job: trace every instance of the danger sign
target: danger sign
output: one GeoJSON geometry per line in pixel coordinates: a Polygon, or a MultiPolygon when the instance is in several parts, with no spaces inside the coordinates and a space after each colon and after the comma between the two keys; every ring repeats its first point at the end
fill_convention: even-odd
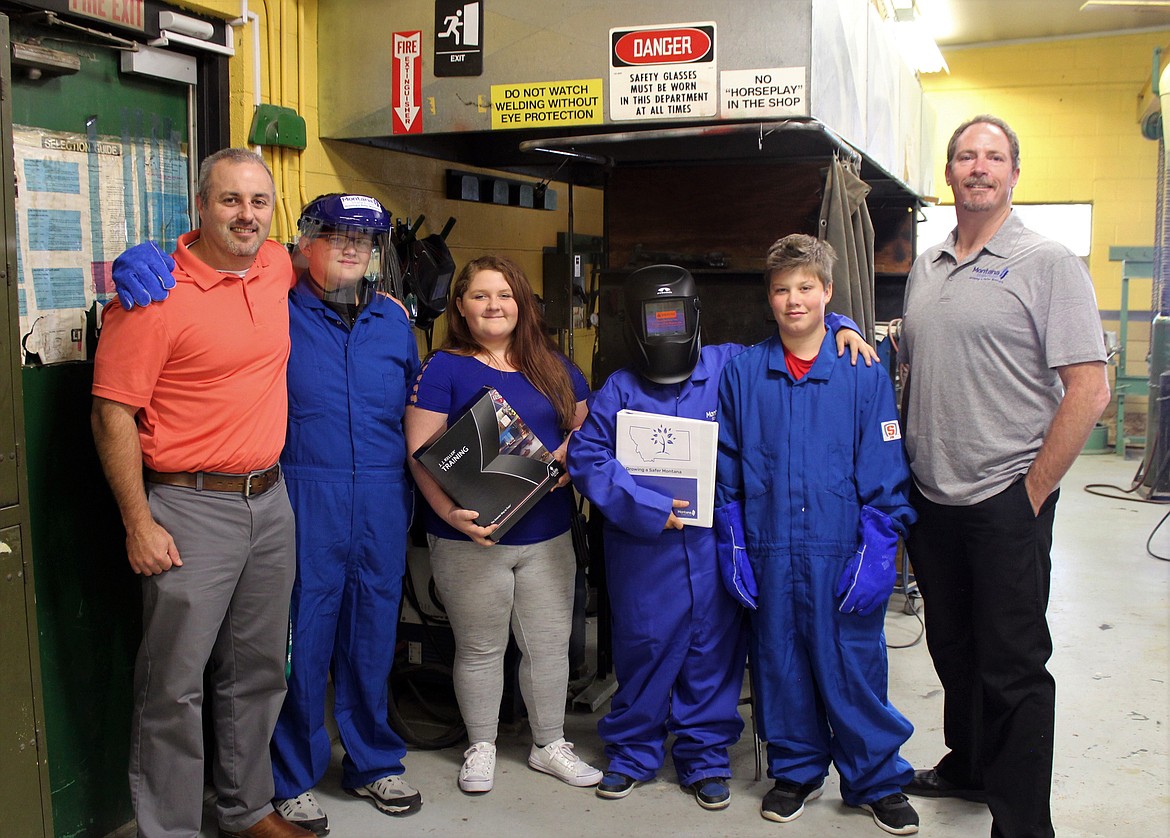
{"type": "Polygon", "coordinates": [[[610,116],[612,120],[651,119],[689,119],[716,115],[718,104],[715,22],[674,24],[610,30],[610,116]]]}
{"type": "Polygon", "coordinates": [[[710,34],[702,29],[688,27],[681,29],[627,31],[614,41],[613,50],[616,61],[631,65],[668,62],[684,63],[702,60],[713,49],[713,40],[710,34]]]}

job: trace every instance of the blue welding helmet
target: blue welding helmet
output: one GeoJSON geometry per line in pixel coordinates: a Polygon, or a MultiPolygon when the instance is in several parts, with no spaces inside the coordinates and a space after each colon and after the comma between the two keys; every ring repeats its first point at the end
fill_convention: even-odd
{"type": "Polygon", "coordinates": [[[317,197],[305,207],[298,223],[299,232],[304,235],[345,228],[352,228],[356,231],[366,231],[370,236],[390,232],[391,222],[389,214],[376,199],[365,195],[332,193],[317,197]]]}
{"type": "Polygon", "coordinates": [[[700,350],[700,304],[693,276],[684,268],[673,265],[650,265],[631,273],[624,282],[624,297],[625,333],[627,349],[632,358],[631,364],[642,376],[656,383],[669,384],[681,382],[689,378],[698,361],[700,350]]]}
{"type": "Polygon", "coordinates": [[[387,258],[398,258],[390,246],[391,219],[389,214],[377,200],[365,195],[333,193],[317,197],[305,207],[299,220],[298,264],[305,269],[302,274],[309,286],[326,301],[364,306],[374,291],[393,291],[392,272],[386,264],[387,258]]]}

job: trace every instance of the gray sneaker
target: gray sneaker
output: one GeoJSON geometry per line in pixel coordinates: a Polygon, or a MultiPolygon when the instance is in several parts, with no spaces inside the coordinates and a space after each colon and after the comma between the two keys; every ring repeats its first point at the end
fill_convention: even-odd
{"type": "Polygon", "coordinates": [[[345,790],[354,797],[366,797],[383,813],[391,815],[407,815],[418,811],[422,805],[421,794],[406,782],[401,775],[388,775],[361,787],[345,790]]]}
{"type": "Polygon", "coordinates": [[[319,836],[326,836],[329,832],[329,825],[327,816],[317,801],[313,792],[309,790],[294,798],[273,800],[273,805],[276,812],[287,821],[308,830],[319,836]]]}

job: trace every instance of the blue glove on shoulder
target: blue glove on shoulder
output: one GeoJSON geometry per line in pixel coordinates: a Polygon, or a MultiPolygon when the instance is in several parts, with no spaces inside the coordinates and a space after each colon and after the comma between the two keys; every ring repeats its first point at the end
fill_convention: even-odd
{"type": "Polygon", "coordinates": [[[842,597],[839,610],[844,613],[855,612],[863,616],[871,613],[888,600],[896,579],[895,559],[898,542],[898,536],[891,518],[882,512],[867,505],[861,508],[859,547],[844,569],[836,588],[836,597],[842,597]]]}
{"type": "Polygon", "coordinates": [[[746,547],[746,525],[742,502],[736,501],[714,510],[714,525],[716,540],[716,556],[724,586],[732,597],[749,609],[756,610],[758,606],[758,588],[746,547]]]}
{"type": "Polygon", "coordinates": [[[169,289],[175,288],[175,280],[172,274],[175,264],[173,258],[162,250],[153,242],[145,242],[128,249],[115,259],[112,268],[112,276],[119,300],[124,309],[132,309],[135,304],[145,306],[153,302],[167,299],[169,289]]]}

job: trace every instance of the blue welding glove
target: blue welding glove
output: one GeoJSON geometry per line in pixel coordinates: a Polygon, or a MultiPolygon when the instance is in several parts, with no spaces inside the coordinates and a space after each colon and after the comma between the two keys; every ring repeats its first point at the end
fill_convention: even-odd
{"type": "Polygon", "coordinates": [[[898,542],[898,535],[894,528],[892,519],[884,513],[867,505],[862,507],[859,531],[860,545],[844,569],[836,588],[836,596],[842,598],[838,609],[844,613],[855,612],[863,616],[871,613],[888,600],[896,579],[895,559],[898,542]]]}
{"type": "Polygon", "coordinates": [[[112,276],[119,299],[124,309],[132,309],[135,304],[145,306],[154,301],[161,301],[167,298],[169,290],[176,286],[172,272],[176,266],[173,258],[164,252],[153,242],[145,242],[128,249],[115,259],[112,268],[112,276]]]}
{"type": "Polygon", "coordinates": [[[754,610],[758,607],[758,588],[746,547],[746,526],[742,502],[736,501],[714,510],[714,527],[716,539],[716,558],[725,588],[732,597],[749,609],[754,610]]]}

